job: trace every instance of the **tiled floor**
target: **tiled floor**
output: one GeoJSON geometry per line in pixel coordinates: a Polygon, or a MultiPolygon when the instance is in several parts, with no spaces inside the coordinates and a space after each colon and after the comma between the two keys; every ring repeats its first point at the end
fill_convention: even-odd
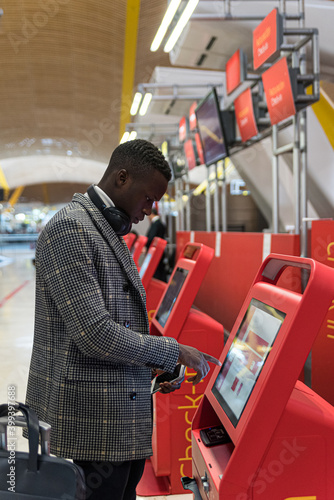
{"type": "MultiPolygon", "coordinates": [[[[35,270],[32,260],[34,252],[27,247],[17,246],[5,247],[0,248],[0,350],[1,354],[0,391],[0,404],[7,401],[8,391],[15,391],[15,400],[24,402],[25,398],[27,378],[31,352],[33,335],[35,283],[35,270]]],[[[167,498],[171,500],[189,500],[193,498],[192,494],[146,497],[136,497],[140,499],[153,500],[161,500],[167,498]]],[[[26,439],[21,438],[19,432],[18,443],[18,450],[27,450],[26,439]]]]}

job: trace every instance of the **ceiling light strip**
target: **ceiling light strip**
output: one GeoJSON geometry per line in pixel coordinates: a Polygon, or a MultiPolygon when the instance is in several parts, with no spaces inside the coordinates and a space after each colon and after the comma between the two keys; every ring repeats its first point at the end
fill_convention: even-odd
{"type": "Polygon", "coordinates": [[[173,48],[178,39],[187,23],[194,11],[197,5],[199,0],[189,0],[187,5],[181,15],[180,18],[171,34],[164,48],[164,52],[170,52],[173,48]]]}
{"type": "Polygon", "coordinates": [[[153,52],[157,51],[166,33],[168,28],[174,17],[175,13],[176,13],[181,2],[181,0],[171,0],[169,4],[163,19],[153,41],[151,45],[150,50],[153,52]]]}
{"type": "Polygon", "coordinates": [[[126,125],[130,120],[130,110],[132,98],[132,93],[134,85],[135,65],[136,60],[137,38],[139,16],[140,4],[140,0],[127,0],[126,20],[125,37],[123,60],[123,79],[122,84],[121,107],[119,131],[119,139],[121,139],[125,129],[126,125]]]}

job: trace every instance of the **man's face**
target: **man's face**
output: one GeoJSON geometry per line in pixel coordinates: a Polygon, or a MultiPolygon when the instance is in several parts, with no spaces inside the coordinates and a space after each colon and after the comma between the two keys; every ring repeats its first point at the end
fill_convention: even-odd
{"type": "Polygon", "coordinates": [[[131,219],[131,223],[135,224],[144,219],[145,215],[150,215],[153,203],[160,200],[163,195],[167,190],[168,182],[162,173],[157,170],[153,169],[151,174],[142,178],[144,179],[134,179],[130,176],[128,176],[126,181],[122,187],[122,193],[120,198],[118,199],[117,206],[125,211],[131,219]]]}

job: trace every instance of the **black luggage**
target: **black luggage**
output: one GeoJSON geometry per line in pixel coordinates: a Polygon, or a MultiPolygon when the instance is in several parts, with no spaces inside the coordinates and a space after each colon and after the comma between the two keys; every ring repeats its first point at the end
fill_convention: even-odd
{"type": "Polygon", "coordinates": [[[82,469],[70,461],[49,455],[49,445],[50,425],[39,421],[35,412],[21,403],[10,405],[0,405],[0,500],[8,500],[86,500],[84,475],[82,469]],[[15,426],[27,427],[29,435],[29,452],[20,452],[16,450],[15,426]],[[41,454],[38,454],[39,436],[41,434],[41,454]],[[22,413],[24,417],[16,415],[17,410],[22,413]]]}

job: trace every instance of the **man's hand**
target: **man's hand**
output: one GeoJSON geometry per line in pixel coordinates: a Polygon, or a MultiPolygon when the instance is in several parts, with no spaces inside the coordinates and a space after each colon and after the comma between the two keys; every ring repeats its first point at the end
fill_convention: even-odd
{"type": "Polygon", "coordinates": [[[209,362],[213,363],[221,367],[221,364],[219,360],[209,354],[203,353],[195,348],[190,346],[179,344],[179,355],[178,362],[194,370],[197,374],[187,379],[188,381],[193,382],[193,386],[197,384],[207,375],[210,370],[209,362]]]}

